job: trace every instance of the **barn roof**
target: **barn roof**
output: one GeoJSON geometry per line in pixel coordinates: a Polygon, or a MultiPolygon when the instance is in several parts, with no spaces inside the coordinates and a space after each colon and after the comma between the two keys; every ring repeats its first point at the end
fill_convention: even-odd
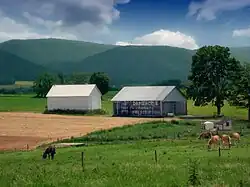
{"type": "Polygon", "coordinates": [[[81,84],[77,85],[53,85],[47,94],[46,97],[75,97],[86,96],[90,96],[91,93],[96,86],[95,84],[84,84],[80,85],[81,84]]]}
{"type": "Polygon", "coordinates": [[[158,101],[156,100],[160,101],[164,100],[167,95],[176,87],[174,86],[134,86],[132,87],[124,87],[113,97],[111,101],[158,101]]]}

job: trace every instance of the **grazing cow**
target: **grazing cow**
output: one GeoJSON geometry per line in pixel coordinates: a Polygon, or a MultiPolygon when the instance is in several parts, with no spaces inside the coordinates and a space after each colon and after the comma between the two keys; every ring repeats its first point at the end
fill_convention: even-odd
{"type": "MultiPolygon", "coordinates": [[[[208,141],[207,147],[208,145],[208,150],[211,149],[211,145],[214,144],[214,145],[218,145],[218,144],[220,140],[220,139],[219,135],[216,135],[212,136],[211,137],[208,141]]],[[[210,134],[212,135],[212,133],[210,134]]]]}
{"type": "Polygon", "coordinates": [[[223,146],[228,145],[229,149],[231,148],[232,142],[231,144],[231,139],[229,135],[224,134],[220,136],[221,140],[222,140],[222,144],[223,146]]]}
{"type": "Polygon", "coordinates": [[[48,158],[53,160],[54,158],[55,153],[56,155],[56,150],[55,146],[51,146],[50,144],[50,146],[46,148],[43,154],[43,159],[46,159],[48,155],[48,158]]]}
{"type": "Polygon", "coordinates": [[[240,133],[236,132],[232,133],[231,132],[230,136],[233,141],[234,139],[234,143],[235,145],[237,141],[238,144],[240,141],[240,133]]]}

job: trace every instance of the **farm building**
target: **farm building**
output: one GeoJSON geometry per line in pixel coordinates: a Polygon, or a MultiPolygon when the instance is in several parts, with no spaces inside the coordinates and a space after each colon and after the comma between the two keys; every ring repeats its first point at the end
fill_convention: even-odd
{"type": "Polygon", "coordinates": [[[46,94],[47,100],[47,107],[49,111],[56,110],[80,110],[84,111],[88,110],[101,109],[101,98],[102,94],[101,93],[95,84],[87,84],[83,85],[53,85],[47,95],[46,94]]]}
{"type": "Polygon", "coordinates": [[[136,86],[134,87],[124,87],[112,98],[113,106],[113,112],[114,116],[136,116],[155,117],[159,117],[166,116],[170,113],[176,115],[187,115],[187,101],[184,95],[174,86],[136,86]]]}

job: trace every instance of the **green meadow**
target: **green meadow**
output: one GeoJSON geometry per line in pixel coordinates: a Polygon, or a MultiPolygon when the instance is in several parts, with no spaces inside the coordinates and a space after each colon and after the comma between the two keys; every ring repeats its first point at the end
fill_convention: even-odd
{"type": "MultiPolygon", "coordinates": [[[[0,95],[0,111],[18,111],[39,112],[43,112],[45,108],[46,104],[46,99],[44,99],[34,98],[34,95],[30,95],[24,94],[26,95],[0,95]]],[[[216,111],[216,107],[215,107],[210,104],[206,106],[202,107],[193,106],[193,103],[190,99],[188,102],[188,114],[191,115],[211,115],[215,113],[216,111]]],[[[243,108],[235,107],[231,106],[227,103],[225,103],[225,105],[222,109],[222,113],[227,116],[234,118],[246,119],[247,117],[247,110],[243,108]]],[[[113,91],[109,92],[103,96],[102,107],[109,115],[112,115],[112,102],[110,101],[112,98],[117,92],[113,91]]]]}
{"type": "MultiPolygon", "coordinates": [[[[55,160],[41,160],[42,150],[38,149],[30,152],[5,152],[0,154],[0,176],[1,186],[41,186],[96,187],[113,186],[140,187],[144,186],[149,187],[178,187],[187,186],[191,185],[196,186],[233,186],[237,187],[250,185],[250,162],[249,131],[246,125],[240,144],[229,149],[225,148],[221,150],[220,158],[216,147],[212,150],[208,151],[206,145],[207,140],[197,140],[194,134],[198,133],[198,123],[182,122],[173,121],[169,122],[157,121],[159,122],[140,124],[133,126],[128,126],[102,131],[94,132],[80,138],[67,141],[81,141],[87,143],[85,147],[69,148],[58,148],[55,160]],[[83,167],[82,165],[81,152],[84,152],[83,167]],[[180,136],[173,136],[179,132],[180,136]]],[[[235,128],[241,128],[246,124],[236,123],[235,128]]]]}

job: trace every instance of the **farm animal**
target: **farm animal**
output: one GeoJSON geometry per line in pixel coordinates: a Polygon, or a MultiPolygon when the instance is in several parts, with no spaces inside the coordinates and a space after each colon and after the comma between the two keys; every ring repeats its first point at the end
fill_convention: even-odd
{"type": "Polygon", "coordinates": [[[214,145],[218,145],[219,141],[220,143],[220,139],[219,135],[215,135],[213,136],[211,132],[211,138],[209,139],[207,144],[208,150],[211,149],[211,145],[214,144],[214,145]]]}
{"type": "Polygon", "coordinates": [[[48,158],[53,160],[54,158],[55,153],[56,155],[56,150],[55,146],[51,146],[50,144],[50,146],[46,148],[43,154],[43,159],[46,159],[48,155],[48,158]]]}
{"type": "Polygon", "coordinates": [[[231,139],[235,142],[234,143],[235,145],[237,141],[238,144],[240,140],[240,133],[236,132],[234,132],[230,134],[231,139]]]}
{"type": "Polygon", "coordinates": [[[212,131],[210,131],[206,131],[208,132],[203,132],[199,135],[198,139],[204,138],[205,139],[211,138],[211,136],[217,135],[217,132],[215,131],[210,132],[212,131]]]}
{"type": "Polygon", "coordinates": [[[229,149],[231,148],[232,142],[231,144],[231,139],[229,135],[224,134],[220,136],[222,143],[223,146],[228,145],[229,149]]]}

